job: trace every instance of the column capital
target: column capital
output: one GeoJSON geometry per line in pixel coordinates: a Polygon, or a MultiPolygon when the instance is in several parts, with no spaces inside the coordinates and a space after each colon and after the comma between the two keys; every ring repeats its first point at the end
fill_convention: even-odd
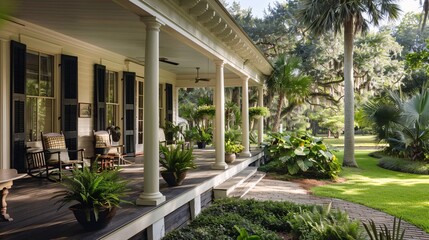
{"type": "Polygon", "coordinates": [[[249,76],[242,76],[241,78],[243,81],[244,82],[248,81],[250,78],[249,76]]]}
{"type": "Polygon", "coordinates": [[[144,16],[139,19],[145,24],[147,29],[158,30],[159,30],[162,25],[165,25],[160,19],[153,16],[144,16]]]}
{"type": "Polygon", "coordinates": [[[215,65],[219,66],[223,66],[224,65],[224,61],[219,59],[218,60],[214,60],[215,65]]]}

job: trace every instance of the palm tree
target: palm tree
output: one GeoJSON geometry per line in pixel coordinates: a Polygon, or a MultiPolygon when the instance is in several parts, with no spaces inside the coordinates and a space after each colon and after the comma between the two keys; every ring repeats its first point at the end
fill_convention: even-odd
{"type": "Polygon", "coordinates": [[[317,36],[332,31],[336,33],[343,31],[344,37],[344,106],[344,113],[345,117],[344,124],[344,157],[343,166],[358,167],[354,157],[354,93],[353,70],[353,44],[355,33],[360,31],[366,32],[371,24],[378,26],[381,20],[387,16],[390,19],[398,19],[400,9],[395,0],[303,0],[301,7],[298,12],[298,18],[311,32],[317,36]]]}
{"type": "Polygon", "coordinates": [[[294,57],[286,58],[284,54],[279,56],[274,65],[274,70],[271,76],[267,81],[267,87],[273,91],[278,94],[278,101],[274,124],[272,130],[274,131],[278,131],[282,116],[283,103],[284,103],[286,98],[289,103],[288,109],[293,106],[297,106],[302,101],[304,97],[308,95],[311,83],[311,77],[301,74],[299,69],[301,62],[299,58],[294,57]]]}
{"type": "MultiPolygon", "coordinates": [[[[422,18],[420,22],[422,23],[421,26],[421,31],[422,33],[426,25],[427,17],[428,19],[429,7],[429,0],[424,0],[422,5],[423,9],[423,13],[422,18]]],[[[423,2],[420,0],[420,4],[421,3],[423,2]]]]}

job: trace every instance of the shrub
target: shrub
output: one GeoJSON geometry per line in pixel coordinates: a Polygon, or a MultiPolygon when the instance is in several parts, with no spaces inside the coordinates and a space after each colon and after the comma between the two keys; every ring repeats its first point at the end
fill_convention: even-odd
{"type": "Polygon", "coordinates": [[[272,133],[271,136],[272,140],[269,149],[270,158],[277,159],[281,162],[279,166],[284,169],[279,169],[280,172],[287,169],[287,172],[292,175],[301,174],[307,174],[316,177],[336,179],[341,168],[338,160],[329,147],[323,143],[322,138],[314,137],[306,133],[303,134],[297,133],[284,134],[280,133],[272,133]]]}
{"type": "Polygon", "coordinates": [[[373,220],[369,220],[368,226],[367,224],[363,222],[364,227],[367,233],[370,238],[370,240],[400,240],[404,239],[405,232],[405,228],[401,230],[400,225],[401,227],[401,221],[400,217],[398,222],[396,217],[395,216],[392,231],[384,224],[379,226],[380,231],[379,229],[378,231],[376,225],[373,220]]]}
{"type": "Polygon", "coordinates": [[[421,161],[414,161],[401,158],[397,158],[388,156],[383,156],[379,161],[378,166],[379,166],[386,169],[403,172],[409,173],[420,174],[426,175],[429,174],[429,163],[421,161]]]}
{"type": "MultiPolygon", "coordinates": [[[[215,201],[215,203],[205,210],[189,225],[179,230],[176,230],[166,235],[165,239],[172,239],[176,240],[183,239],[237,239],[238,234],[234,226],[236,225],[245,230],[250,235],[255,235],[260,236],[260,239],[265,239],[269,240],[282,239],[274,232],[289,232],[290,228],[288,221],[292,215],[291,213],[299,211],[300,207],[294,203],[234,199],[227,198],[215,201]]],[[[302,206],[303,209],[310,209],[305,206],[302,206]]]]}
{"type": "Polygon", "coordinates": [[[312,240],[316,239],[325,240],[332,240],[355,239],[355,240],[364,239],[363,234],[359,226],[359,222],[350,220],[350,219],[346,213],[339,211],[331,211],[331,205],[325,208],[318,206],[313,208],[313,210],[303,210],[302,208],[298,214],[294,213],[292,218],[289,222],[292,228],[293,233],[300,239],[306,240],[304,239],[312,240]]]}

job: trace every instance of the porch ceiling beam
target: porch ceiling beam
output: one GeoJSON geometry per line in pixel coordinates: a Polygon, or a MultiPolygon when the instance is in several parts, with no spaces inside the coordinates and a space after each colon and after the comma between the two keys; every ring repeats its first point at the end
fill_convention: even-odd
{"type": "Polygon", "coordinates": [[[227,36],[223,39],[225,42],[230,43],[234,41],[234,40],[238,38],[237,33],[236,35],[233,31],[232,34],[231,34],[227,36]]]}
{"type": "Polygon", "coordinates": [[[205,24],[205,25],[207,28],[211,28],[216,26],[220,24],[222,20],[219,16],[218,17],[217,15],[213,17],[210,21],[205,24]]]}
{"type": "Polygon", "coordinates": [[[180,6],[186,9],[188,9],[194,7],[196,5],[201,1],[199,0],[180,0],[180,6]]]}
{"type": "Polygon", "coordinates": [[[204,24],[212,20],[216,15],[215,11],[211,9],[209,9],[202,14],[197,17],[197,20],[202,23],[204,24]]]}
{"type": "Polygon", "coordinates": [[[228,27],[223,30],[225,31],[223,31],[217,35],[219,37],[223,39],[231,35],[232,35],[233,32],[232,29],[231,29],[228,27]]]}
{"type": "Polygon", "coordinates": [[[199,16],[201,15],[208,10],[209,6],[207,2],[206,1],[202,1],[200,2],[189,10],[189,13],[194,16],[199,16]]]}
{"type": "Polygon", "coordinates": [[[215,34],[219,34],[220,33],[226,29],[228,25],[226,23],[222,22],[220,23],[216,26],[212,28],[211,27],[211,31],[215,33],[215,34]]]}

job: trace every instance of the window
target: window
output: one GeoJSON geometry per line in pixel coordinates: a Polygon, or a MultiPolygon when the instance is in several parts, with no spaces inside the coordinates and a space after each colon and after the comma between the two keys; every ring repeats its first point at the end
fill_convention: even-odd
{"type": "Polygon", "coordinates": [[[113,71],[106,71],[106,92],[107,94],[106,99],[106,103],[107,115],[106,113],[107,126],[111,126],[113,125],[118,126],[119,122],[118,119],[119,113],[118,92],[118,73],[113,71]]]}
{"type": "Polygon", "coordinates": [[[38,52],[28,51],[26,55],[26,118],[25,123],[28,130],[26,134],[27,141],[36,141],[40,140],[39,132],[53,132],[53,116],[55,99],[54,98],[54,58],[52,55],[48,55],[38,52]]]}

